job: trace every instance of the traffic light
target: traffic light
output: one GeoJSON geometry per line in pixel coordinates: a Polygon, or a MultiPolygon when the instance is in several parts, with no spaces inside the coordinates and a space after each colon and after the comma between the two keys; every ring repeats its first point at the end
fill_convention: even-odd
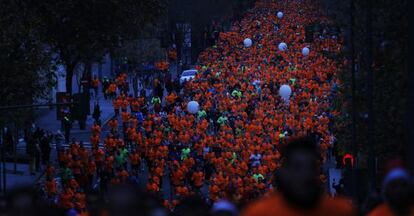
{"type": "Polygon", "coordinates": [[[354,168],[354,156],[352,154],[348,153],[344,155],[342,159],[342,162],[345,168],[354,168]]]}
{"type": "MultiPolygon", "coordinates": [[[[71,96],[69,93],[63,92],[57,92],[56,95],[56,100],[57,104],[67,103],[71,103],[72,101],[71,96]]],[[[62,120],[65,115],[65,110],[69,110],[70,109],[70,105],[57,105],[56,112],[57,120],[62,120]]]]}

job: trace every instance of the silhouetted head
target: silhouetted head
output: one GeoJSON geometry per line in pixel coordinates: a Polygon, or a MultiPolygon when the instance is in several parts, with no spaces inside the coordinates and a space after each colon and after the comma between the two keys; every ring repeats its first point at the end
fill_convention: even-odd
{"type": "Polygon", "coordinates": [[[236,216],[238,215],[238,211],[236,206],[232,203],[228,201],[224,200],[219,200],[213,204],[211,211],[211,215],[214,216],[236,216]]]}
{"type": "Polygon", "coordinates": [[[2,208],[6,207],[3,212],[8,213],[5,215],[20,216],[24,216],[31,215],[35,216],[52,215],[64,215],[64,210],[54,205],[50,205],[38,196],[39,192],[32,189],[33,188],[28,186],[26,187],[21,187],[10,190],[7,194],[6,199],[3,199],[1,203],[2,208]]]}
{"type": "Polygon", "coordinates": [[[300,208],[312,208],[317,204],[322,193],[321,185],[319,180],[320,168],[319,169],[320,157],[319,148],[312,138],[305,137],[303,138],[297,138],[290,141],[282,150],[283,161],[282,166],[278,175],[279,180],[277,180],[280,191],[288,202],[300,208]]]}
{"type": "Polygon", "coordinates": [[[386,176],[383,183],[383,194],[385,200],[393,210],[402,214],[406,214],[409,210],[409,208],[412,203],[411,192],[410,177],[407,171],[401,168],[395,168],[390,170],[386,176]]]}
{"type": "Polygon", "coordinates": [[[174,213],[175,216],[191,216],[195,215],[200,216],[208,216],[209,214],[209,207],[204,200],[197,196],[191,196],[183,199],[177,207],[175,212],[174,213]]]}
{"type": "Polygon", "coordinates": [[[96,191],[92,191],[87,194],[86,199],[88,214],[91,216],[95,216],[102,215],[105,204],[103,197],[97,192],[96,191]]]}
{"type": "Polygon", "coordinates": [[[131,185],[117,185],[109,189],[108,196],[108,200],[106,205],[109,215],[115,216],[119,216],[152,215],[157,211],[157,215],[163,215],[162,212],[163,208],[161,206],[159,201],[154,197],[146,193],[131,185]]]}

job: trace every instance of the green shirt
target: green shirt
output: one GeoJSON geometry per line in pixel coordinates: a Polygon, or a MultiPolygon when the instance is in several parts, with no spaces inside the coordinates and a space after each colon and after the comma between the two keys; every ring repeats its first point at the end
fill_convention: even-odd
{"type": "Polygon", "coordinates": [[[231,164],[233,164],[237,158],[237,156],[235,152],[234,153],[233,151],[232,156],[231,164]]]}
{"type": "Polygon", "coordinates": [[[238,128],[235,129],[236,136],[238,136],[242,135],[242,129],[238,128]]]}
{"type": "Polygon", "coordinates": [[[262,179],[263,181],[264,177],[262,174],[258,173],[259,174],[254,174],[253,177],[258,183],[259,179],[262,179]]]}
{"type": "Polygon", "coordinates": [[[295,78],[291,78],[290,81],[292,81],[292,84],[295,85],[296,78],[295,80],[295,78]]]}
{"type": "Polygon", "coordinates": [[[189,155],[191,151],[190,148],[187,147],[187,148],[182,149],[181,156],[181,160],[183,160],[189,157],[187,156],[189,155]]]}
{"type": "Polygon", "coordinates": [[[118,164],[116,165],[121,165],[127,162],[127,158],[128,150],[126,149],[121,149],[119,154],[115,157],[115,162],[118,164]]]}
{"type": "Polygon", "coordinates": [[[230,94],[234,97],[242,98],[240,97],[242,97],[242,93],[241,92],[237,90],[233,90],[232,94],[230,94]]]}
{"type": "Polygon", "coordinates": [[[124,157],[126,157],[128,153],[128,150],[124,148],[120,150],[120,154],[124,157]]]}
{"type": "Polygon", "coordinates": [[[227,122],[228,118],[223,116],[222,116],[218,118],[217,123],[221,125],[222,126],[227,122]]]}
{"type": "Polygon", "coordinates": [[[296,67],[294,66],[290,66],[288,69],[288,71],[291,71],[296,70],[296,67]]]}
{"type": "Polygon", "coordinates": [[[288,132],[284,132],[279,134],[279,138],[285,138],[285,137],[287,133],[288,132]]]}
{"type": "Polygon", "coordinates": [[[160,104],[161,103],[161,99],[158,97],[153,97],[151,101],[152,104],[160,104]]]}
{"type": "Polygon", "coordinates": [[[206,111],[202,110],[198,111],[197,115],[198,113],[198,118],[201,118],[206,116],[207,115],[206,111]]]}
{"type": "Polygon", "coordinates": [[[61,177],[63,182],[67,182],[72,176],[72,171],[68,168],[64,168],[61,173],[61,177]]]}

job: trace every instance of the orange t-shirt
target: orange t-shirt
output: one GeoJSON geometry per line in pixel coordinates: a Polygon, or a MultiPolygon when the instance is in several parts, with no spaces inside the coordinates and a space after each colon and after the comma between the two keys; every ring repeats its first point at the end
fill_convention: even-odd
{"type": "Polygon", "coordinates": [[[319,205],[315,208],[311,210],[301,210],[290,206],[283,200],[282,196],[278,194],[274,194],[274,195],[264,198],[254,203],[247,207],[242,214],[242,216],[275,216],[279,215],[284,216],[300,216],[304,215],[311,216],[349,216],[356,215],[354,210],[350,203],[347,200],[339,198],[331,198],[327,196],[323,197],[319,205]]]}
{"type": "Polygon", "coordinates": [[[193,172],[192,179],[194,181],[194,185],[197,187],[201,187],[203,184],[203,180],[204,176],[202,172],[195,172],[194,174],[193,172]]]}
{"type": "MultiPolygon", "coordinates": [[[[382,204],[377,207],[368,214],[368,216],[392,216],[396,215],[392,212],[392,210],[386,203],[382,204]]],[[[411,207],[410,210],[410,212],[408,216],[414,216],[414,207],[411,207]]]]}

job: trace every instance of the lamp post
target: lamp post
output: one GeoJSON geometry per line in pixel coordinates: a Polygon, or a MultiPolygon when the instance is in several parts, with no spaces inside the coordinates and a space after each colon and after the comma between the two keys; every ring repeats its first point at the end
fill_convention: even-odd
{"type": "MultiPolygon", "coordinates": [[[[414,73],[411,72],[414,70],[414,66],[413,64],[414,60],[412,56],[412,55],[409,54],[409,50],[413,50],[412,43],[411,39],[409,42],[409,49],[406,49],[406,51],[405,55],[409,58],[407,62],[406,72],[408,75],[408,94],[407,107],[406,111],[407,115],[406,121],[407,135],[406,148],[407,150],[405,155],[408,162],[408,166],[410,170],[412,175],[414,174],[414,156],[413,158],[414,152],[414,127],[411,126],[412,123],[414,118],[414,115],[412,111],[414,110],[414,73]]],[[[413,23],[409,21],[409,29],[413,29],[413,23]]],[[[412,7],[412,5],[410,1],[410,10],[412,7]]],[[[411,31],[410,33],[409,38],[411,38],[411,31]]]]}
{"type": "Polygon", "coordinates": [[[366,55],[367,71],[367,86],[368,108],[368,152],[369,150],[368,157],[368,163],[369,185],[369,192],[375,192],[376,188],[376,169],[375,150],[374,146],[375,142],[375,119],[373,107],[373,89],[374,81],[372,64],[373,64],[372,44],[373,40],[372,31],[372,0],[367,0],[367,24],[366,28],[367,34],[367,51],[366,55]]]}
{"type": "Polygon", "coordinates": [[[3,178],[1,179],[0,180],[0,191],[2,191],[4,196],[6,193],[6,166],[5,159],[4,146],[3,131],[3,127],[1,127],[0,132],[0,149],[1,159],[1,163],[0,176],[3,178]]]}
{"type": "MultiPolygon", "coordinates": [[[[356,111],[357,113],[356,106],[356,93],[355,62],[355,58],[354,35],[354,0],[350,0],[350,40],[351,62],[351,71],[352,93],[352,131],[351,129],[352,137],[352,145],[351,149],[354,156],[358,160],[357,156],[356,135],[356,111]]],[[[352,195],[353,193],[354,200],[358,201],[357,187],[358,179],[356,173],[357,165],[358,161],[357,160],[354,167],[353,165],[352,176],[352,195]]]]}

